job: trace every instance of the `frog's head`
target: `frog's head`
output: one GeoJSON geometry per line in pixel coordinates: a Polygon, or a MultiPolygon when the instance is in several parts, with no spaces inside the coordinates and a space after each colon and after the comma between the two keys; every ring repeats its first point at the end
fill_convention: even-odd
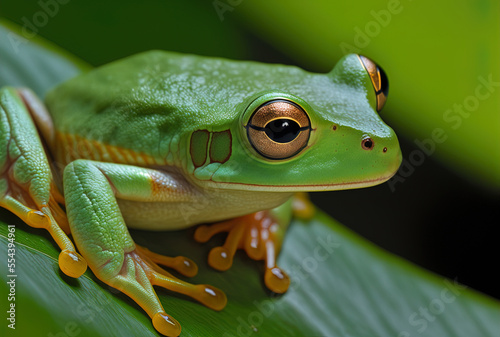
{"type": "Polygon", "coordinates": [[[210,155],[217,159],[211,169],[207,166],[195,167],[195,176],[203,177],[200,183],[219,188],[271,191],[312,191],[346,189],[372,186],[384,182],[394,175],[401,162],[401,154],[397,138],[393,130],[383,122],[378,113],[384,105],[388,92],[388,82],[383,70],[368,58],[353,54],[345,56],[328,74],[313,74],[305,72],[293,75],[293,79],[282,78],[279,83],[284,90],[268,90],[257,92],[239,107],[239,117],[226,132],[195,132],[191,139],[191,146],[197,142],[206,143],[210,137],[210,155]]]}

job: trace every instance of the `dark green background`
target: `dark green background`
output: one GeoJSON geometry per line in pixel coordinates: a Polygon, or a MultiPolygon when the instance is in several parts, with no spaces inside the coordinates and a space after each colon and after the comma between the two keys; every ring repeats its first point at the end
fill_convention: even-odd
{"type": "MultiPolygon", "coordinates": [[[[383,247],[420,265],[494,296],[500,297],[497,282],[491,274],[496,272],[493,262],[499,251],[494,228],[498,225],[499,213],[499,194],[476,183],[473,177],[460,176],[430,156],[426,158],[424,164],[415,168],[415,172],[392,192],[387,184],[372,188],[360,190],[311,194],[314,202],[338,220],[383,247]]],[[[0,4],[0,15],[23,26],[34,24],[38,34],[52,41],[95,66],[144,50],[159,49],[224,57],[294,64],[313,71],[329,71],[318,64],[293,61],[293,55],[286,55],[257,37],[248,21],[242,22],[240,13],[244,13],[246,0],[232,2],[239,4],[223,14],[224,20],[220,20],[212,1],[136,1],[126,0],[118,2],[90,0],[85,1],[71,0],[64,4],[52,1],[2,0],[0,4]]],[[[395,128],[400,140],[405,158],[414,150],[414,144],[402,131],[395,128]]],[[[435,79],[432,74],[428,74],[430,82],[435,79]]],[[[438,28],[435,35],[439,38],[441,33],[438,28]]]]}

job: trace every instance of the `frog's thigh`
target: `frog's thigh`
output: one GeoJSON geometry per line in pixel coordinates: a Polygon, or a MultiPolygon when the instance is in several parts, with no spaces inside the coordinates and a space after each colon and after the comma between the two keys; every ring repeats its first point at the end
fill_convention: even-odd
{"type": "Polygon", "coordinates": [[[87,266],[85,261],[76,251],[71,241],[64,232],[69,232],[66,216],[58,203],[64,201],[57,189],[54,182],[48,159],[35,126],[28,110],[33,111],[38,109],[41,115],[45,110],[34,94],[25,89],[21,90],[5,87],[0,90],[0,206],[10,210],[31,227],[47,229],[62,251],[59,256],[59,265],[64,273],[73,277],[78,277],[85,272],[87,266]],[[25,95],[29,93],[31,100],[26,100],[25,95]]]}
{"type": "Polygon", "coordinates": [[[167,184],[168,176],[158,171],[132,166],[97,162],[86,160],[77,160],[67,166],[64,173],[64,186],[68,219],[74,239],[82,255],[87,259],[89,266],[99,279],[125,293],[141,306],[153,320],[153,324],[158,331],[168,336],[177,336],[180,332],[180,325],[172,318],[165,313],[152,287],[156,285],[190,296],[213,309],[220,310],[226,305],[226,297],[220,290],[206,285],[193,285],[177,279],[156,265],[153,260],[160,258],[153,253],[149,259],[147,250],[136,247],[127,229],[116,200],[117,196],[124,199],[141,201],[171,198],[167,190],[161,191],[153,187],[164,184],[174,189],[170,194],[175,195],[175,184],[167,184]]]}

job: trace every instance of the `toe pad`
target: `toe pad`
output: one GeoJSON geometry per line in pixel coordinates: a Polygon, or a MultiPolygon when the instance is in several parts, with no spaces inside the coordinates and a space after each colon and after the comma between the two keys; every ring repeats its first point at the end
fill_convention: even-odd
{"type": "Polygon", "coordinates": [[[179,323],[173,318],[165,313],[156,313],[152,319],[153,325],[157,331],[166,336],[171,337],[176,337],[180,335],[181,331],[181,327],[179,323]]]}

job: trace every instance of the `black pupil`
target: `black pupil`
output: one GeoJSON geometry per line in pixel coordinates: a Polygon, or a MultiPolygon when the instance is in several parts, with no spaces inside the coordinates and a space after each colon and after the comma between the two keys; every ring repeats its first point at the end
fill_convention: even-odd
{"type": "Polygon", "coordinates": [[[270,122],[265,126],[264,130],[267,136],[272,140],[279,143],[286,143],[290,142],[296,138],[300,131],[300,127],[298,123],[292,120],[288,119],[278,119],[270,122]]]}
{"type": "Polygon", "coordinates": [[[373,144],[374,143],[370,140],[365,140],[365,143],[364,144],[366,148],[372,148],[373,144]]]}

